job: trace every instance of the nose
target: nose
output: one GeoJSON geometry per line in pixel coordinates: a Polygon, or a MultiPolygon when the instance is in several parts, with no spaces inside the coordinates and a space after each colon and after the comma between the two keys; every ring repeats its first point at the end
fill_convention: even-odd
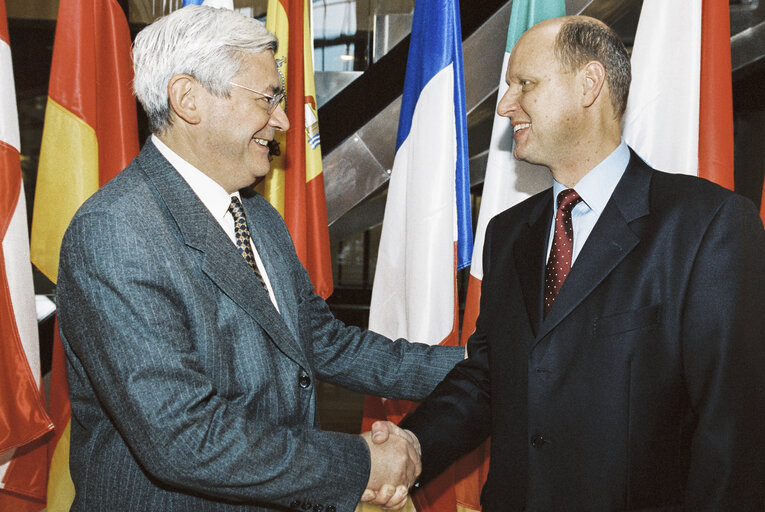
{"type": "Polygon", "coordinates": [[[518,101],[518,94],[514,91],[512,87],[509,87],[503,95],[497,106],[497,114],[504,117],[510,118],[513,113],[517,112],[519,108],[518,101]]]}
{"type": "Polygon", "coordinates": [[[287,115],[281,104],[279,104],[271,114],[269,121],[269,124],[277,130],[285,132],[289,129],[290,125],[287,115]]]}

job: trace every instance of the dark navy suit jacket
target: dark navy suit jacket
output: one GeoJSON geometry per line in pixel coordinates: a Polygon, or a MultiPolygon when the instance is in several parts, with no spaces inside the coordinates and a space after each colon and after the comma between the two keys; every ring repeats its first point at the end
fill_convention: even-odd
{"type": "Polygon", "coordinates": [[[491,435],[490,471],[481,497],[485,512],[583,510],[765,510],[765,231],[752,203],[702,179],[653,171],[633,153],[626,171],[580,253],[547,317],[543,317],[542,295],[547,243],[554,195],[549,189],[498,215],[487,228],[480,313],[476,331],[469,342],[469,359],[459,364],[403,424],[419,437],[423,449],[424,481],[491,435]]]}

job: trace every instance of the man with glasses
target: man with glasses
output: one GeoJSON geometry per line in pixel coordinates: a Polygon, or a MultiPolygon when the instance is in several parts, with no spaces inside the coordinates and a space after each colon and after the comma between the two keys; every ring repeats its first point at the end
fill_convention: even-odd
{"type": "Polygon", "coordinates": [[[464,354],[460,347],[434,347],[390,339],[341,324],[316,293],[297,257],[282,219],[261,196],[242,191],[269,171],[269,147],[276,131],[288,130],[289,122],[281,105],[285,93],[274,60],[275,38],[257,21],[228,10],[188,6],[146,27],[134,43],[135,93],[147,112],[152,134],[137,158],[119,175],[93,195],[76,214],[64,238],[58,284],[61,337],[66,350],[72,410],[70,467],[76,493],[73,510],[271,510],[352,511],[367,487],[366,496],[388,506],[403,506],[407,489],[419,474],[419,453],[406,437],[392,436],[386,443],[372,444],[370,437],[320,431],[316,408],[317,378],[367,394],[415,400],[423,398],[464,354]]]}

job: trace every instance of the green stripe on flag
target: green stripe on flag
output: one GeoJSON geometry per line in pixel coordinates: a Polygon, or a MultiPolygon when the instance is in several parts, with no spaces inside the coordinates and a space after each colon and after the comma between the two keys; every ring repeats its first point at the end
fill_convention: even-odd
{"type": "Polygon", "coordinates": [[[551,18],[560,17],[566,15],[565,4],[565,0],[514,0],[513,2],[506,44],[506,52],[509,53],[517,41],[524,32],[534,25],[546,19],[551,18]]]}

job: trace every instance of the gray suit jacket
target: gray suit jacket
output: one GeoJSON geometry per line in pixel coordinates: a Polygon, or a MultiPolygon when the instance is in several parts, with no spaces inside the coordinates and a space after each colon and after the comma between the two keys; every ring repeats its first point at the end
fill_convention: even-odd
{"type": "Polygon", "coordinates": [[[424,397],[463,355],[460,347],[437,348],[390,339],[345,325],[335,319],[322,299],[315,294],[280,216],[260,195],[243,200],[251,234],[272,282],[281,315],[233,244],[191,189],[150,142],[129,167],[90,198],[76,214],[63,240],[58,282],[59,328],[66,352],[72,411],[70,467],[76,491],[73,510],[185,510],[311,510],[324,512],[353,510],[369,476],[368,447],[359,436],[320,431],[316,415],[316,378],[368,394],[416,400],[424,397]]]}

